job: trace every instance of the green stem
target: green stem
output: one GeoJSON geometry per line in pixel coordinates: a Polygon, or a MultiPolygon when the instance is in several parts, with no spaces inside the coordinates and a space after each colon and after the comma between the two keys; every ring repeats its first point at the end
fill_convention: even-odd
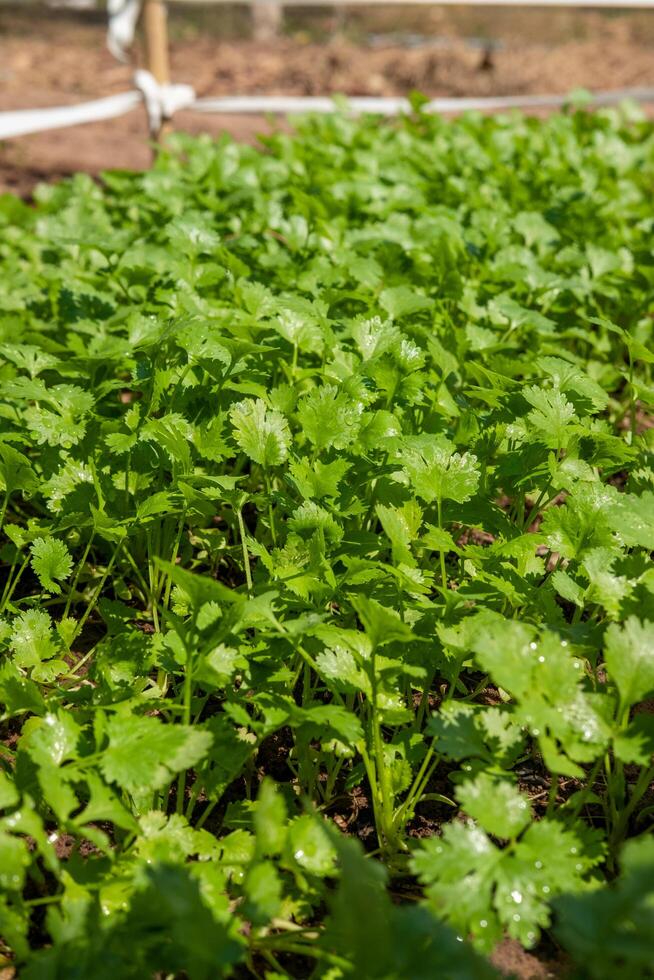
{"type": "MultiPolygon", "coordinates": [[[[447,578],[445,560],[445,555],[442,547],[439,551],[441,573],[442,587],[444,591],[447,590],[447,578]]],[[[437,499],[437,511],[438,527],[442,532],[442,502],[440,496],[437,499]]]]}
{"type": "Polygon", "coordinates": [[[10,576],[7,581],[0,604],[0,612],[4,612],[6,606],[11,600],[22,575],[28,563],[30,555],[28,553],[24,559],[16,575],[12,581],[10,576]]]}
{"type": "Polygon", "coordinates": [[[557,799],[559,790],[559,778],[557,774],[552,774],[551,779],[548,796],[548,803],[546,812],[547,816],[552,816],[556,808],[557,799]]]}
{"type": "Polygon", "coordinates": [[[273,546],[276,547],[277,543],[277,539],[274,515],[271,493],[272,492],[271,483],[267,472],[264,468],[264,480],[268,502],[269,521],[273,546]]]}
{"type": "Polygon", "coordinates": [[[4,523],[7,508],[10,495],[8,489],[4,495],[2,506],[0,510],[0,530],[4,523]]]}
{"type": "Polygon", "coordinates": [[[88,652],[79,660],[75,664],[70,670],[70,674],[74,676],[85,664],[90,659],[94,652],[97,645],[98,644],[94,644],[88,652]]]}
{"type": "Polygon", "coordinates": [[[550,481],[548,481],[542,490],[524,522],[523,527],[523,532],[527,531],[540,512],[544,500],[550,488],[550,481]]]}
{"type": "Polygon", "coordinates": [[[73,597],[82,571],[85,566],[94,538],[96,532],[92,532],[81,559],[77,566],[74,577],[69,590],[63,614],[63,619],[68,616],[73,597]]]}
{"type": "Polygon", "coordinates": [[[148,529],[146,533],[147,554],[149,587],[148,592],[150,600],[150,610],[152,617],[155,630],[158,634],[160,631],[156,594],[157,579],[152,555],[158,553],[153,549],[152,540],[152,532],[148,529]]]}
{"type": "Polygon", "coordinates": [[[582,811],[597,779],[603,760],[601,755],[594,764],[588,776],[585,786],[580,792],[575,804],[570,813],[572,822],[578,817],[582,811]]]}
{"type": "MultiPolygon", "coordinates": [[[[186,662],[184,675],[183,694],[183,723],[188,726],[191,722],[192,714],[192,695],[193,667],[190,652],[187,647],[186,654],[186,662]]],[[[184,801],[186,782],[186,769],[178,774],[177,791],[176,810],[179,815],[184,812],[184,801]]]]}
{"type": "Polygon", "coordinates": [[[274,947],[277,951],[291,953],[302,956],[310,957],[319,960],[323,960],[341,969],[349,970],[350,966],[349,961],[314,944],[289,943],[284,936],[270,936],[266,938],[266,942],[274,947]]]}
{"type": "Polygon", "coordinates": [[[151,602],[150,589],[144,578],[129,549],[125,548],[124,553],[136,576],[139,582],[144,595],[149,603],[151,602]]]}
{"type": "Polygon", "coordinates": [[[239,528],[243,557],[244,569],[248,591],[251,596],[253,593],[253,584],[251,574],[249,555],[246,540],[246,531],[240,506],[236,511],[239,528]]]}
{"type": "Polygon", "coordinates": [[[129,514],[129,485],[130,479],[131,457],[131,451],[128,452],[125,466],[124,487],[124,499],[125,513],[129,514]]]}
{"type": "Polygon", "coordinates": [[[384,749],[378,705],[378,690],[376,666],[376,649],[374,646],[371,655],[371,718],[373,755],[380,793],[382,810],[382,820],[383,840],[379,842],[382,846],[390,844],[394,840],[392,794],[388,780],[389,770],[385,763],[384,749]]]}
{"type": "Polygon", "coordinates": [[[81,619],[78,623],[74,632],[73,639],[79,635],[83,628],[89,616],[95,607],[100,597],[103,588],[111,572],[122,547],[123,541],[121,540],[118,544],[101,578],[93,597],[81,619]]]}
{"type": "MultiPolygon", "coordinates": [[[[176,564],[177,559],[185,522],[186,514],[186,508],[184,508],[181,515],[175,540],[170,561],[173,566],[176,564]]],[[[164,611],[168,610],[172,585],[172,577],[168,576],[166,581],[165,592],[162,607],[164,611]]]]}
{"type": "Polygon", "coordinates": [[[419,801],[438,763],[438,758],[432,762],[434,751],[434,744],[432,743],[428,750],[406,798],[401,807],[397,810],[394,818],[395,826],[399,830],[410,816],[415,808],[416,803],[419,801]]]}
{"type": "Polygon", "coordinates": [[[195,829],[200,830],[210,815],[218,804],[219,800],[214,800],[207,806],[197,821],[195,825],[195,829]]]}
{"type": "Polygon", "coordinates": [[[611,845],[613,849],[622,841],[628,826],[628,824],[638,804],[648,789],[651,783],[654,779],[654,764],[648,768],[641,770],[640,774],[627,804],[623,809],[618,820],[616,822],[611,838],[611,845]]]}
{"type": "Polygon", "coordinates": [[[634,367],[631,350],[628,346],[629,372],[629,381],[630,403],[629,411],[630,421],[630,445],[633,445],[636,428],[636,404],[634,384],[633,385],[634,367]]]}

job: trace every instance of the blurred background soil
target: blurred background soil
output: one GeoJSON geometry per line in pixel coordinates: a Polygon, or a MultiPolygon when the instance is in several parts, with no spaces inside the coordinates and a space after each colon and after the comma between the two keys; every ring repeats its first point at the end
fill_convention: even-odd
{"type": "MultiPolygon", "coordinates": [[[[578,87],[596,90],[654,84],[654,10],[628,12],[532,8],[416,7],[405,2],[399,7],[287,8],[279,38],[264,43],[252,39],[250,8],[237,5],[171,5],[169,23],[173,81],[191,83],[199,96],[260,94],[317,95],[336,93],[383,96],[405,95],[416,89],[430,96],[452,96],[566,93],[578,87]]],[[[70,104],[130,89],[132,69],[143,59],[138,42],[135,46],[132,65],[119,65],[105,47],[105,18],[102,11],[0,5],[0,110],[70,104]]],[[[112,167],[143,168],[151,161],[144,111],[139,108],[128,115],[105,122],[17,138],[0,143],[0,190],[29,194],[36,182],[81,170],[93,173],[112,167]]],[[[184,112],[175,117],[175,126],[191,132],[229,133],[250,141],[275,123],[258,116],[222,116],[184,112]]]]}

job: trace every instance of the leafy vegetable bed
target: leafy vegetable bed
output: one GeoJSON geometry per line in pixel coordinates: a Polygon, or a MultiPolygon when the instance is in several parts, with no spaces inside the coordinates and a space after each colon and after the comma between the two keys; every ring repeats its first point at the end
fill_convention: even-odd
{"type": "Polygon", "coordinates": [[[392,125],[335,117],[305,121],[295,136],[275,135],[263,149],[176,137],[149,174],[108,173],[101,188],[83,176],[40,192],[36,209],[8,197],[0,200],[2,275],[0,479],[4,533],[0,587],[0,931],[5,959],[25,978],[237,977],[482,978],[494,975],[485,956],[506,935],[534,948],[544,932],[564,948],[572,975],[591,978],[652,977],[654,913],[653,771],[654,615],[653,325],[654,133],[651,123],[626,109],[592,115],[580,111],[543,120],[470,117],[451,123],[419,114],[392,125]]]}

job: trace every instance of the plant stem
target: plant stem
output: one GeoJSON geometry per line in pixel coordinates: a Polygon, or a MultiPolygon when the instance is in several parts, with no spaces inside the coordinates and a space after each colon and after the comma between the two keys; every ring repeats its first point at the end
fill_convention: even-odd
{"type": "MultiPolygon", "coordinates": [[[[192,714],[192,696],[193,664],[190,652],[187,647],[183,687],[183,723],[188,726],[191,722],[192,714]]],[[[184,800],[186,781],[186,769],[178,774],[177,791],[176,810],[178,814],[183,813],[184,807],[184,800]]]]}
{"type": "Polygon", "coordinates": [[[10,495],[7,489],[4,495],[2,506],[0,510],[0,530],[3,526],[5,517],[9,499],[10,495]]]}
{"type": "Polygon", "coordinates": [[[581,791],[571,812],[571,820],[576,819],[582,811],[587,799],[591,792],[596,781],[604,758],[600,756],[593,765],[583,790],[581,791]]]}
{"type": "Polygon", "coordinates": [[[94,539],[95,532],[92,532],[90,536],[81,559],[77,566],[68,594],[63,614],[63,618],[67,617],[69,612],[73,597],[82,571],[84,567],[94,539]]]}
{"type": "Polygon", "coordinates": [[[28,563],[30,557],[28,553],[24,559],[16,575],[11,582],[11,575],[7,581],[0,604],[0,612],[4,612],[6,606],[11,600],[22,575],[28,563]]]}
{"type": "Polygon", "coordinates": [[[100,596],[105,583],[111,572],[122,547],[124,538],[118,544],[101,578],[93,597],[81,619],[78,623],[74,632],[73,639],[79,635],[83,628],[90,614],[95,607],[100,596]]]}
{"type": "Polygon", "coordinates": [[[271,484],[268,473],[264,468],[264,480],[268,502],[269,521],[273,546],[276,547],[277,543],[277,539],[274,515],[271,493],[272,493],[271,484]]]}
{"type": "Polygon", "coordinates": [[[241,509],[239,506],[236,511],[239,528],[243,557],[244,569],[249,596],[253,594],[253,584],[251,574],[250,562],[246,539],[246,532],[241,509]]]}
{"type": "MultiPolygon", "coordinates": [[[[447,590],[447,578],[445,560],[445,555],[442,547],[439,552],[442,586],[443,590],[447,590]]],[[[437,511],[438,527],[442,532],[442,503],[440,495],[437,499],[437,511]]]]}
{"type": "Polygon", "coordinates": [[[628,802],[617,820],[611,835],[611,846],[613,850],[623,839],[627,829],[630,820],[638,804],[647,791],[651,782],[654,780],[654,764],[648,768],[642,769],[628,802]]]}
{"type": "MultiPolygon", "coordinates": [[[[177,559],[186,517],[186,508],[184,508],[181,515],[170,561],[173,566],[176,564],[177,559]]],[[[166,611],[169,606],[170,597],[172,586],[172,577],[168,576],[166,581],[165,592],[162,605],[163,610],[166,611]]]]}
{"type": "Polygon", "coordinates": [[[378,690],[376,664],[376,647],[373,648],[371,655],[371,717],[373,758],[381,797],[383,841],[379,841],[382,846],[392,844],[394,839],[392,794],[388,779],[389,771],[385,761],[384,747],[378,705],[378,690]]]}

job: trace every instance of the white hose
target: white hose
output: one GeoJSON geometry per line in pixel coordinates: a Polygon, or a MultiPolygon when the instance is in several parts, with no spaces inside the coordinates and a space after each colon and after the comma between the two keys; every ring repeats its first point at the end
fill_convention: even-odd
{"type": "MultiPolygon", "coordinates": [[[[230,114],[260,113],[289,114],[334,112],[337,107],[333,99],[326,97],[246,96],[240,97],[206,98],[197,100],[192,107],[194,111],[230,114]]],[[[570,95],[522,95],[500,97],[436,98],[425,104],[425,111],[437,113],[446,113],[476,110],[482,111],[518,108],[556,108],[568,104],[571,99],[570,95]]],[[[344,103],[352,112],[388,115],[411,112],[409,100],[402,98],[353,97],[344,103]]],[[[632,88],[589,94],[587,103],[595,105],[616,104],[628,98],[647,103],[654,101],[654,88],[632,88]]]]}
{"type": "Polygon", "coordinates": [[[107,0],[108,25],[107,32],[107,47],[114,57],[123,62],[127,61],[127,50],[133,43],[136,26],[140,13],[141,5],[140,0],[107,0]]]}
{"type": "Polygon", "coordinates": [[[0,139],[6,139],[47,130],[55,129],[113,118],[124,114],[130,111],[142,102],[141,92],[131,91],[88,102],[70,106],[10,111],[0,113],[0,139]]]}
{"type": "MultiPolygon", "coordinates": [[[[305,113],[327,113],[339,110],[339,103],[328,97],[251,96],[196,99],[192,87],[185,85],[159,85],[150,73],[141,70],[135,74],[136,90],[72,106],[13,111],[0,113],[0,139],[6,139],[43,131],[113,118],[129,112],[144,101],[147,109],[152,133],[156,132],[162,119],[171,118],[174,113],[186,109],[207,113],[230,114],[274,114],[293,115],[305,113]]],[[[570,96],[552,95],[516,96],[480,98],[437,98],[426,104],[426,111],[441,113],[454,113],[471,110],[490,111],[518,108],[558,108],[570,102],[570,96]]],[[[392,115],[411,111],[410,103],[402,98],[353,97],[343,103],[351,112],[392,115]]],[[[588,104],[597,106],[615,104],[627,99],[643,102],[654,102],[654,88],[646,87],[601,92],[588,96],[588,104]]]]}

